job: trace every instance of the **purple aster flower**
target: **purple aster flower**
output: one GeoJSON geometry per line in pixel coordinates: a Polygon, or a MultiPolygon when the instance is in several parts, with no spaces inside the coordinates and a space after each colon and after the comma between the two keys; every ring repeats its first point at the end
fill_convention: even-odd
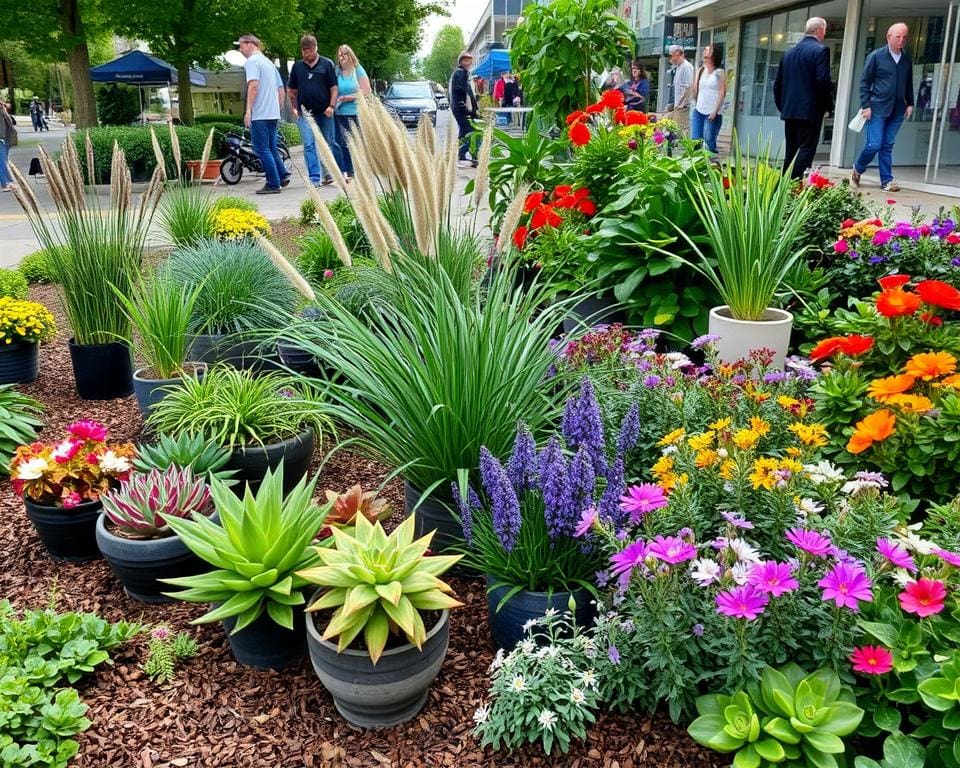
{"type": "Polygon", "coordinates": [[[480,468],[483,485],[492,506],[492,521],[493,529],[505,551],[510,553],[515,545],[521,524],[521,517],[519,501],[504,468],[484,445],[480,452],[480,468]]]}
{"type": "Polygon", "coordinates": [[[672,387],[674,386],[676,382],[674,377],[672,376],[669,376],[665,377],[664,382],[665,383],[667,387],[672,387]]]}
{"type": "Polygon", "coordinates": [[[608,657],[611,664],[616,665],[620,665],[621,657],[619,651],[615,645],[611,645],[608,650],[608,657]]]}
{"type": "Polygon", "coordinates": [[[871,602],[873,598],[870,581],[860,564],[848,562],[837,563],[817,584],[824,589],[821,600],[828,601],[833,600],[837,607],[846,607],[855,613],[859,611],[859,601],[871,602]]]}
{"type": "Polygon", "coordinates": [[[885,488],[888,486],[888,482],[882,473],[870,471],[857,471],[854,476],[855,479],[865,483],[870,483],[876,485],[877,488],[885,488]]]}
{"type": "Polygon", "coordinates": [[[660,376],[654,374],[650,374],[644,378],[642,383],[645,388],[652,389],[658,387],[663,382],[660,376]]]}
{"type": "Polygon", "coordinates": [[[879,255],[875,255],[869,258],[869,264],[875,265],[887,262],[887,257],[879,255]]]}
{"type": "Polygon", "coordinates": [[[728,523],[736,528],[745,529],[753,529],[754,527],[753,523],[738,515],[727,511],[721,511],[721,515],[728,523]]]}
{"type": "Polygon", "coordinates": [[[694,530],[688,527],[684,527],[679,530],[676,535],[682,540],[688,543],[694,543],[695,539],[695,535],[694,530]]]}
{"type": "Polygon", "coordinates": [[[627,546],[624,550],[611,556],[610,561],[612,567],[610,570],[611,575],[619,576],[623,574],[629,574],[633,569],[643,565],[645,559],[648,553],[649,548],[646,542],[641,539],[627,546]]]}
{"type": "Polygon", "coordinates": [[[892,252],[897,253],[901,253],[902,247],[900,243],[895,241],[896,242],[891,243],[890,247],[892,252]]]}
{"type": "Polygon", "coordinates": [[[604,589],[609,583],[611,576],[609,570],[596,571],[594,575],[595,582],[599,588],[604,589]]]}
{"type": "Polygon", "coordinates": [[[640,430],[639,413],[637,404],[634,403],[622,421],[616,447],[617,455],[619,457],[623,456],[635,447],[639,438],[640,430]]]}
{"type": "Polygon", "coordinates": [[[581,515],[580,521],[573,533],[574,538],[580,538],[590,532],[598,517],[597,509],[591,505],[583,511],[581,515]]]}
{"type": "Polygon", "coordinates": [[[696,338],[691,342],[690,347],[693,349],[699,349],[720,340],[721,336],[716,334],[705,334],[696,338]]]}
{"type": "Polygon", "coordinates": [[[955,257],[951,259],[951,266],[956,267],[960,267],[960,257],[955,257]]]}
{"type": "Polygon", "coordinates": [[[812,381],[816,379],[818,375],[818,371],[810,365],[808,361],[800,357],[792,356],[786,359],[785,366],[791,370],[800,381],[812,381]]]}
{"type": "Polygon", "coordinates": [[[675,565],[685,561],[695,559],[697,555],[697,548],[678,537],[664,537],[659,534],[649,546],[648,554],[670,565],[675,565]]]}
{"type": "Polygon", "coordinates": [[[630,486],[620,500],[620,509],[630,515],[631,522],[638,525],[646,514],[667,505],[668,501],[665,492],[659,485],[648,483],[630,486]]]}
{"type": "Polygon", "coordinates": [[[935,548],[931,552],[942,561],[950,566],[960,568],[960,555],[954,553],[940,548],[935,548]]]}
{"type": "Polygon", "coordinates": [[[563,436],[569,448],[574,451],[582,446],[589,452],[595,474],[602,474],[606,469],[605,445],[600,408],[595,396],[593,386],[588,377],[583,377],[581,384],[580,395],[569,399],[566,404],[562,424],[563,436]]]}
{"type": "Polygon", "coordinates": [[[777,597],[799,587],[799,582],[794,578],[789,564],[772,561],[763,561],[753,566],[748,577],[748,583],[754,586],[762,592],[777,597]]]}
{"type": "Polygon", "coordinates": [[[568,517],[567,477],[568,473],[568,463],[564,455],[558,438],[553,436],[538,456],[538,470],[540,486],[544,504],[544,515],[548,530],[553,538],[561,532],[567,523],[568,517]]]}
{"type": "Polygon", "coordinates": [[[735,374],[731,379],[732,383],[739,386],[744,384],[747,380],[747,376],[744,374],[735,374]]]}
{"type": "Polygon", "coordinates": [[[847,254],[847,258],[852,261],[852,260],[856,260],[859,259],[860,254],[856,251],[854,250],[850,250],[847,254]]]}
{"type": "Polygon", "coordinates": [[[876,549],[886,561],[896,568],[902,568],[912,572],[916,572],[917,568],[911,555],[906,549],[895,542],[887,538],[878,538],[876,544],[876,549]]]}
{"type": "Polygon", "coordinates": [[[830,554],[832,543],[829,537],[816,531],[795,527],[786,532],[786,538],[798,548],[808,553],[818,557],[825,557],[830,554]]]}
{"type": "Polygon", "coordinates": [[[697,637],[701,637],[704,633],[704,629],[703,624],[697,623],[692,626],[692,634],[697,637]]]}
{"type": "Polygon", "coordinates": [[[473,513],[481,509],[482,505],[479,498],[472,487],[468,487],[468,497],[465,501],[461,495],[458,483],[452,483],[451,488],[452,494],[459,511],[464,538],[469,546],[473,545],[472,527],[473,513]]]}
{"type": "Polygon", "coordinates": [[[767,372],[763,377],[763,382],[770,384],[776,384],[788,380],[790,377],[787,372],[778,370],[767,372]]]}
{"type": "Polygon", "coordinates": [[[527,426],[521,423],[518,430],[511,455],[506,468],[507,474],[516,492],[520,495],[533,488],[536,483],[537,475],[536,448],[534,439],[527,426]]]}
{"type": "Polygon", "coordinates": [[[769,601],[768,596],[749,583],[742,586],[738,586],[726,592],[719,593],[716,597],[717,613],[736,618],[742,618],[748,620],[753,620],[762,613],[769,601]]]}

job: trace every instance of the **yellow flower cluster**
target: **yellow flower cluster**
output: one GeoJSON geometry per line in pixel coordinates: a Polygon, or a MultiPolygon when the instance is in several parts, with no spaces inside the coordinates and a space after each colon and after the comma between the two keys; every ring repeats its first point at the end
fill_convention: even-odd
{"type": "Polygon", "coordinates": [[[224,208],[215,213],[213,219],[213,229],[216,236],[225,239],[239,239],[251,236],[257,233],[266,235],[270,234],[270,227],[266,219],[259,213],[255,211],[243,210],[232,208],[224,208]]]}
{"type": "Polygon", "coordinates": [[[800,441],[802,443],[807,446],[820,447],[827,445],[828,441],[828,434],[825,426],[818,423],[808,423],[797,422],[788,426],[788,430],[794,433],[800,441]]]}
{"type": "Polygon", "coordinates": [[[53,315],[40,303],[3,296],[0,300],[0,343],[9,345],[16,342],[37,343],[45,341],[53,337],[57,330],[53,315]]]}
{"type": "Polygon", "coordinates": [[[877,219],[866,219],[857,222],[851,226],[841,229],[840,233],[840,237],[844,239],[856,238],[871,239],[881,227],[876,223],[877,219]]]}
{"type": "Polygon", "coordinates": [[[780,459],[773,457],[760,457],[755,460],[752,471],[748,477],[755,491],[761,488],[772,490],[776,487],[784,487],[791,476],[803,471],[803,464],[795,459],[791,458],[780,459]]]}

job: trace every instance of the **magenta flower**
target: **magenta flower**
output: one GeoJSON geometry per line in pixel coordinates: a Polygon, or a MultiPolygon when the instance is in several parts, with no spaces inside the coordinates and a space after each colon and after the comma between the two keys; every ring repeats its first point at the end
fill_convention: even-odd
{"type": "Polygon", "coordinates": [[[68,433],[81,440],[98,442],[106,440],[107,435],[107,431],[106,427],[98,422],[87,419],[83,419],[69,425],[66,429],[68,433]]]}
{"type": "Polygon", "coordinates": [[[801,528],[793,528],[786,532],[786,538],[798,548],[808,553],[818,557],[825,557],[829,555],[832,548],[832,543],[829,537],[814,530],[810,530],[801,528]]]}
{"type": "Polygon", "coordinates": [[[896,568],[902,568],[914,573],[917,569],[912,557],[906,549],[889,539],[885,538],[879,538],[876,543],[877,550],[886,561],[896,568]]]}
{"type": "Polygon", "coordinates": [[[74,508],[80,505],[85,500],[74,490],[62,498],[62,504],[63,508],[68,509],[74,508]]]}
{"type": "Polygon", "coordinates": [[[938,548],[934,548],[933,554],[945,563],[954,567],[960,568],[960,555],[954,553],[949,551],[938,548]]]}
{"type": "Polygon", "coordinates": [[[620,497],[620,510],[630,513],[631,521],[635,524],[639,523],[646,514],[664,506],[668,503],[666,495],[659,485],[648,483],[633,485],[626,490],[626,494],[620,497]]]}
{"type": "Polygon", "coordinates": [[[669,537],[657,536],[649,547],[648,554],[669,565],[673,565],[697,558],[697,548],[678,537],[669,537]]]}
{"type": "Polygon", "coordinates": [[[906,612],[916,614],[922,618],[939,613],[944,609],[947,591],[943,582],[931,579],[922,578],[917,581],[908,583],[898,598],[902,608],[906,612]]]}
{"type": "Polygon", "coordinates": [[[587,534],[592,528],[598,517],[598,512],[594,506],[590,506],[581,513],[581,518],[573,534],[575,538],[579,538],[587,534]]]}
{"type": "Polygon", "coordinates": [[[768,596],[749,583],[745,585],[736,587],[729,591],[720,593],[716,596],[717,612],[731,617],[752,620],[762,613],[769,600],[768,596]]]}
{"type": "Polygon", "coordinates": [[[890,671],[893,667],[893,654],[883,646],[863,646],[854,650],[850,657],[854,671],[865,674],[874,675],[881,675],[890,671]]]}
{"type": "Polygon", "coordinates": [[[855,613],[859,611],[859,601],[871,602],[873,598],[870,581],[863,569],[858,563],[848,562],[840,562],[819,581],[817,585],[824,589],[822,600],[827,601],[833,600],[837,607],[846,607],[855,613]]]}
{"type": "Polygon", "coordinates": [[[752,569],[748,577],[748,584],[752,585],[762,592],[776,597],[798,588],[800,583],[792,576],[791,566],[787,563],[781,563],[774,561],[766,561],[756,564],[752,569]]]}
{"type": "Polygon", "coordinates": [[[881,229],[875,233],[872,239],[872,244],[878,246],[884,245],[893,238],[893,233],[890,231],[881,229]]]}
{"type": "Polygon", "coordinates": [[[641,540],[633,543],[617,554],[611,556],[610,561],[612,566],[610,570],[611,574],[617,576],[631,572],[633,568],[639,567],[647,556],[649,548],[645,541],[641,540]]]}

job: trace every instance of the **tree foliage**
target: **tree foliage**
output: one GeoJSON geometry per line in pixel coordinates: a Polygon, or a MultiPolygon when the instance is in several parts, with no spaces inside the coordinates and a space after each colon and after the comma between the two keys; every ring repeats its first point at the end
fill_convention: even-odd
{"type": "Polygon", "coordinates": [[[424,60],[422,69],[424,78],[446,85],[457,65],[457,58],[460,52],[464,50],[465,44],[462,29],[457,25],[447,24],[438,31],[430,52],[424,60]]]}
{"type": "Polygon", "coordinates": [[[540,115],[547,121],[559,123],[571,111],[583,108],[593,100],[592,73],[622,62],[633,46],[633,35],[628,25],[617,13],[617,0],[553,0],[547,5],[527,5],[523,22],[507,32],[514,68],[520,72],[528,99],[535,104],[540,115]]]}

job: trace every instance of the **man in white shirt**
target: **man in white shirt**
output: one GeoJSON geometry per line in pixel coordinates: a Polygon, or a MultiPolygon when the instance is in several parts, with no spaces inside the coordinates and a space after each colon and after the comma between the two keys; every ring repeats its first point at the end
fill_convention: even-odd
{"type": "Polygon", "coordinates": [[[672,104],[668,105],[668,111],[673,110],[672,118],[676,120],[681,129],[685,134],[689,134],[690,124],[690,97],[695,74],[693,65],[686,60],[682,46],[672,45],[668,50],[671,64],[673,68],[673,88],[672,92],[673,100],[672,104]]]}

